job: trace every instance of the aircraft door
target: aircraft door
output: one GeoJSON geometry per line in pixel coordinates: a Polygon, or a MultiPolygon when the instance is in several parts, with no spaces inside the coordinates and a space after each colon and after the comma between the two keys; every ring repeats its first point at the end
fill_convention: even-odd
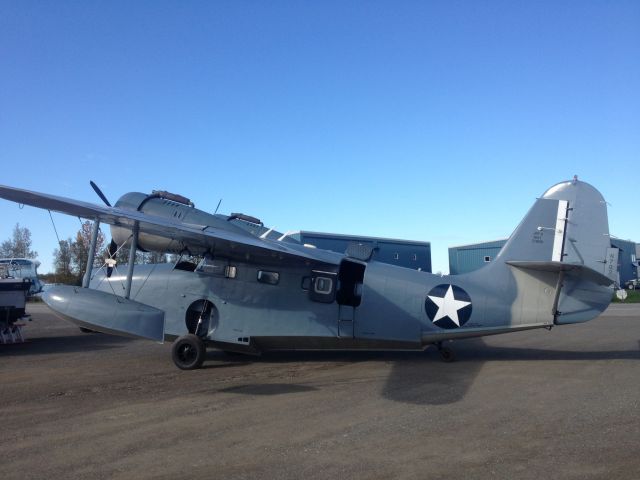
{"type": "Polygon", "coordinates": [[[339,305],[339,312],[338,333],[339,338],[354,338],[355,309],[355,307],[346,305],[339,305]]]}
{"type": "Polygon", "coordinates": [[[336,299],[339,306],[338,331],[338,336],[342,338],[354,338],[354,327],[356,320],[356,311],[362,300],[362,288],[366,266],[365,264],[351,260],[342,260],[338,276],[338,288],[336,294],[336,299]]]}

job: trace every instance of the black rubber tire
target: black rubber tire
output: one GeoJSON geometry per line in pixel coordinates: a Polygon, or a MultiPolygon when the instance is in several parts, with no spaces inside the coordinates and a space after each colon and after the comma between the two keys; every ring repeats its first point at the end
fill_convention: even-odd
{"type": "Polygon", "coordinates": [[[442,361],[449,363],[454,362],[456,358],[454,350],[448,347],[443,347],[439,349],[439,351],[442,361]]]}
{"type": "Polygon", "coordinates": [[[180,337],[174,341],[172,348],[172,358],[176,366],[183,370],[191,370],[200,368],[205,360],[206,352],[206,347],[204,343],[200,338],[193,334],[188,334],[180,337]]]}

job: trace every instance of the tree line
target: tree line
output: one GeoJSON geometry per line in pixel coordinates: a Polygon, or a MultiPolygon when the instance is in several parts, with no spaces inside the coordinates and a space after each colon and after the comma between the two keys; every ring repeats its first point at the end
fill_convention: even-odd
{"type": "Polygon", "coordinates": [[[11,238],[4,241],[0,244],[0,258],[21,258],[34,259],[38,255],[36,251],[31,250],[32,241],[31,240],[31,233],[27,227],[21,227],[18,222],[14,228],[13,233],[11,238]]]}
{"type": "MultiPolygon", "coordinates": [[[[53,272],[39,275],[46,283],[62,283],[74,285],[81,285],[83,276],[86,270],[93,222],[85,221],[74,237],[70,237],[64,240],[60,240],[58,247],[53,252],[53,272]]],[[[11,238],[0,243],[0,258],[20,258],[35,259],[39,254],[32,249],[31,231],[26,227],[20,227],[19,223],[15,225],[11,238]]],[[[145,253],[136,251],[136,263],[164,263],[175,260],[175,256],[152,252],[145,253]]],[[[105,235],[99,230],[96,245],[94,268],[99,268],[109,256],[108,243],[105,242],[105,235]]],[[[126,245],[119,248],[115,256],[118,264],[128,263],[130,249],[126,245]]]]}

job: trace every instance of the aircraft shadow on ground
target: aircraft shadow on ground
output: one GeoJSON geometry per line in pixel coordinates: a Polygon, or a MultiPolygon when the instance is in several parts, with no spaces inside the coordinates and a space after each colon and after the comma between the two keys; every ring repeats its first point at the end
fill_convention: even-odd
{"type": "Polygon", "coordinates": [[[273,383],[265,383],[263,384],[251,384],[235,386],[230,387],[219,390],[219,392],[252,395],[264,395],[267,396],[314,391],[318,389],[312,386],[295,384],[273,383]]]}
{"type": "MultiPolygon", "coordinates": [[[[218,366],[248,365],[257,362],[278,365],[294,362],[343,362],[347,363],[372,362],[392,363],[392,369],[381,391],[382,396],[390,400],[417,405],[439,405],[455,403],[463,399],[479,373],[485,362],[552,361],[592,361],[617,359],[628,360],[640,360],[640,350],[571,351],[521,347],[509,347],[489,346],[480,338],[456,341],[452,345],[459,360],[452,363],[442,363],[435,348],[430,348],[425,352],[287,352],[268,353],[260,357],[246,357],[228,356],[221,352],[209,352],[208,361],[219,362],[218,366]]],[[[308,391],[316,388],[302,385],[276,384],[250,384],[228,388],[220,391],[256,395],[270,395],[308,391]]]]}
{"type": "Polygon", "coordinates": [[[459,361],[448,364],[428,364],[418,359],[398,359],[395,363],[382,393],[387,398],[405,403],[433,405],[454,403],[463,399],[485,362],[554,361],[592,361],[617,359],[640,360],[640,350],[600,351],[569,351],[532,348],[487,346],[482,339],[473,339],[453,343],[459,361]]]}
{"type": "Polygon", "coordinates": [[[0,357],[5,356],[14,356],[39,355],[57,353],[68,353],[92,351],[104,350],[122,347],[135,339],[104,334],[94,333],[89,333],[81,335],[39,337],[28,339],[25,343],[19,344],[0,345],[0,357]]]}
{"type": "MultiPolygon", "coordinates": [[[[241,355],[229,355],[219,351],[209,350],[204,369],[250,366],[255,363],[269,363],[276,367],[295,362],[317,363],[334,362],[349,364],[363,362],[376,362],[391,363],[392,367],[381,392],[382,396],[390,400],[417,405],[437,405],[455,403],[464,398],[485,362],[560,361],[640,360],[640,340],[636,350],[573,351],[520,347],[490,346],[478,338],[452,342],[458,360],[453,363],[442,363],[436,350],[430,347],[426,352],[353,352],[320,351],[312,352],[275,352],[256,357],[241,355]]],[[[0,346],[0,357],[82,352],[120,348],[136,340],[107,334],[91,333],[80,335],[41,337],[34,338],[23,344],[0,346]]],[[[257,383],[230,387],[220,392],[253,395],[274,395],[300,393],[327,387],[282,383],[257,383]]]]}

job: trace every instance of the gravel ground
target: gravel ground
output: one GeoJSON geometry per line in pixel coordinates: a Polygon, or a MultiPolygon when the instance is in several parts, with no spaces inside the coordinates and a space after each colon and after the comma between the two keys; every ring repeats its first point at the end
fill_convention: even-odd
{"type": "Polygon", "coordinates": [[[451,364],[442,363],[434,349],[423,353],[289,353],[250,358],[210,351],[204,369],[187,372],[176,370],[170,358],[170,346],[100,334],[83,334],[76,327],[54,316],[43,304],[28,305],[34,320],[25,327],[28,344],[0,346],[0,478],[5,479],[50,478],[85,479],[178,478],[285,479],[316,478],[499,478],[640,479],[640,305],[613,305],[599,318],[589,323],[453,343],[459,361],[451,364]]]}

